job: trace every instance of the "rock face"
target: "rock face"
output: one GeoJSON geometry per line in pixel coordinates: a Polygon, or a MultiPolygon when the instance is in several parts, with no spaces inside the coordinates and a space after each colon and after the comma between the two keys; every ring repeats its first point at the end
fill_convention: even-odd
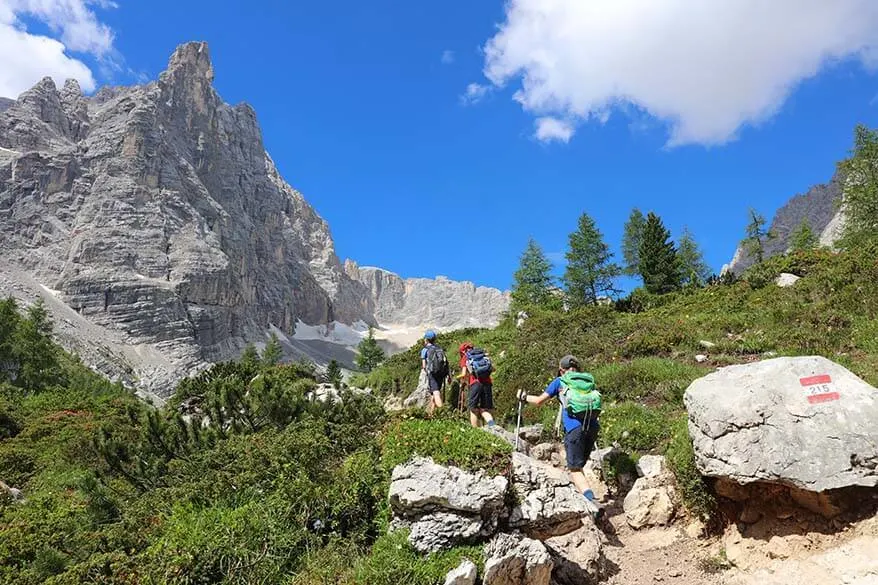
{"type": "MultiPolygon", "coordinates": [[[[844,222],[843,213],[838,210],[836,203],[842,192],[842,178],[836,173],[828,183],[814,186],[804,194],[796,195],[778,210],[769,229],[776,237],[763,243],[765,258],[785,253],[789,249],[792,234],[801,223],[803,219],[807,219],[813,232],[819,235],[821,245],[831,246],[840,237],[844,222]]],[[[739,274],[754,264],[754,260],[739,246],[731,262],[723,267],[723,271],[729,271],[739,274]]]]}
{"type": "Polygon", "coordinates": [[[470,541],[479,536],[489,536],[496,531],[499,518],[504,506],[507,481],[503,476],[489,477],[481,473],[471,474],[457,468],[438,465],[428,458],[417,458],[405,464],[398,466],[393,470],[389,492],[390,507],[394,515],[394,528],[410,527],[409,539],[413,547],[420,552],[432,552],[470,541]]]}
{"type": "Polygon", "coordinates": [[[689,432],[693,442],[698,468],[704,475],[729,479],[742,484],[758,481],[775,482],[814,492],[854,486],[878,487],[878,391],[843,367],[823,357],[782,357],[749,364],[726,367],[693,382],[683,396],[689,414],[689,432]]]}
{"type": "Polygon", "coordinates": [[[498,534],[485,548],[485,568],[484,585],[549,585],[551,578],[553,566],[553,561],[545,546],[538,541],[516,535],[504,534],[498,534]]]}
{"type": "Polygon", "coordinates": [[[444,585],[475,585],[477,576],[477,568],[475,564],[468,559],[464,559],[459,566],[448,573],[444,582],[444,585]]]}
{"type": "Polygon", "coordinates": [[[441,276],[435,279],[415,278],[404,279],[393,273],[379,268],[358,266],[355,262],[348,260],[345,264],[345,272],[353,280],[364,285],[374,302],[374,317],[381,323],[406,326],[420,326],[427,324],[438,329],[469,327],[496,327],[503,312],[508,308],[510,300],[509,293],[486,287],[476,287],[473,283],[453,281],[441,276]]]}
{"type": "MultiPolygon", "coordinates": [[[[0,269],[0,295],[13,294],[27,300],[49,295],[76,317],[54,312],[55,319],[68,318],[73,328],[103,331],[82,344],[84,359],[118,377],[141,384],[145,391],[167,396],[176,380],[207,363],[237,356],[248,342],[264,343],[270,327],[291,337],[299,323],[314,325],[335,323],[376,325],[384,318],[429,325],[432,317],[448,326],[486,324],[505,308],[503,293],[445,280],[405,283],[402,303],[375,287],[378,280],[394,281],[394,274],[362,281],[349,277],[336,254],[328,226],[300,194],[285,182],[266,152],[254,110],[247,104],[226,105],[212,86],[214,73],[206,43],[189,43],[178,47],[158,80],[141,86],[106,88],[87,98],[73,80],[60,89],[47,77],[12,103],[0,103],[0,269]],[[128,353],[120,345],[139,348],[128,353]]],[[[311,356],[323,364],[336,355],[328,348],[283,338],[289,354],[311,356]]]]}

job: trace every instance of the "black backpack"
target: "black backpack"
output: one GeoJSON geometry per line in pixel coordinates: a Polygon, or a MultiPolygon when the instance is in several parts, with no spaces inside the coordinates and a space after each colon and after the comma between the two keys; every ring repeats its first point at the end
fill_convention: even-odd
{"type": "Polygon", "coordinates": [[[445,352],[442,348],[434,345],[428,345],[426,355],[426,372],[436,379],[442,379],[448,376],[449,372],[449,366],[445,352]]]}

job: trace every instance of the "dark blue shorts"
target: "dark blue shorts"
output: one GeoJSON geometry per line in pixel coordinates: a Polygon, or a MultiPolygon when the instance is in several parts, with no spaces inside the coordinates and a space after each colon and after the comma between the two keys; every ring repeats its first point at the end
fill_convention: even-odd
{"type": "Polygon", "coordinates": [[[469,387],[468,402],[469,410],[493,410],[494,406],[493,404],[492,383],[477,381],[469,387]]]}
{"type": "Polygon", "coordinates": [[[434,378],[434,376],[428,373],[427,375],[428,389],[428,393],[440,392],[443,387],[445,379],[444,378],[434,378]]]}
{"type": "Polygon", "coordinates": [[[595,444],[599,429],[597,421],[592,420],[587,431],[584,426],[578,426],[570,431],[566,431],[564,439],[566,451],[567,468],[573,471],[577,471],[582,469],[590,456],[595,444]]]}

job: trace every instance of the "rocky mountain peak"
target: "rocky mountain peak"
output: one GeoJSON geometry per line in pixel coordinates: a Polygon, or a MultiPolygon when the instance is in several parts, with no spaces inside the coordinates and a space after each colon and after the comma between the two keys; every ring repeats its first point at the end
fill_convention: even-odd
{"type": "Polygon", "coordinates": [[[500,291],[450,281],[410,280],[382,271],[366,270],[364,279],[352,277],[337,256],[328,225],[297,191],[282,178],[265,149],[255,112],[246,104],[232,107],[222,101],[212,85],[213,69],[206,43],[188,43],[178,47],[158,81],[141,86],[102,88],[90,99],[71,81],[60,91],[47,77],[0,114],[0,292],[31,300],[39,294],[67,321],[66,344],[104,372],[140,382],[147,391],[168,395],[175,380],[210,362],[236,357],[248,342],[264,343],[268,330],[282,334],[289,353],[325,362],[333,358],[348,364],[354,356],[348,348],[332,349],[329,342],[297,334],[300,327],[313,331],[339,323],[353,327],[399,321],[419,326],[490,325],[509,302],[500,291]]]}

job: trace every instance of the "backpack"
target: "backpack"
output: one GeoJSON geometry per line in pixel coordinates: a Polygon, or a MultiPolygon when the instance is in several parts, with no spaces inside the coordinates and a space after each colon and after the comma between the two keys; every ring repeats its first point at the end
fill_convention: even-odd
{"type": "Polygon", "coordinates": [[[467,360],[466,362],[467,370],[478,379],[482,379],[488,377],[493,370],[493,365],[490,359],[484,350],[479,348],[473,348],[466,353],[467,360]]]}
{"type": "Polygon", "coordinates": [[[567,412],[571,417],[580,418],[584,415],[599,414],[602,406],[601,394],[595,389],[594,378],[590,373],[570,371],[561,376],[561,383],[566,389],[565,394],[567,405],[567,412]]]}
{"type": "Polygon", "coordinates": [[[442,348],[431,344],[427,349],[426,356],[426,371],[435,379],[442,379],[449,375],[449,366],[445,352],[442,348]]]}

